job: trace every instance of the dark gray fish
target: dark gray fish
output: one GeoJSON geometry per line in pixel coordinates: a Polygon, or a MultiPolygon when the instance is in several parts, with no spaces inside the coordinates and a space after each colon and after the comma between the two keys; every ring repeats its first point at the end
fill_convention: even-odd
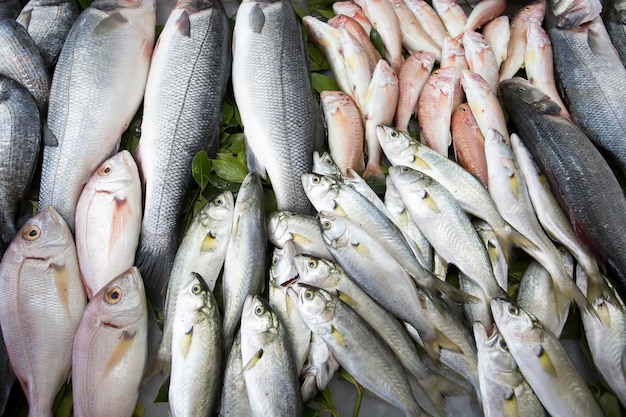
{"type": "Polygon", "coordinates": [[[46,114],[48,106],[51,80],[47,68],[35,43],[24,27],[12,19],[0,19],[0,74],[13,78],[29,90],[35,99],[41,114],[46,114]]]}
{"type": "MultiPolygon", "coordinates": [[[[552,0],[548,2],[545,22],[546,29],[553,47],[555,77],[562,93],[564,101],[572,117],[573,122],[598,146],[606,150],[615,158],[622,170],[626,172],[626,70],[612,44],[604,24],[599,16],[588,23],[570,28],[558,27],[559,19],[555,17],[552,4],[557,2],[552,0]]],[[[589,0],[576,0],[582,3],[589,0]]]]}
{"type": "Polygon", "coordinates": [[[17,19],[18,23],[25,27],[35,43],[40,52],[45,64],[49,69],[53,67],[57,60],[65,40],[74,22],[78,16],[78,11],[72,0],[30,0],[22,10],[17,19]]]}
{"type": "Polygon", "coordinates": [[[0,75],[0,208],[0,248],[7,247],[17,232],[17,218],[21,200],[25,197],[28,190],[35,170],[39,152],[41,133],[41,122],[37,105],[31,94],[15,80],[0,75]]]}
{"type": "Polygon", "coordinates": [[[219,126],[221,119],[221,108],[230,70],[230,28],[226,14],[220,2],[216,0],[182,0],[177,3],[160,35],[152,60],[145,93],[142,132],[137,151],[137,157],[145,187],[145,204],[141,235],[136,261],[144,277],[147,291],[153,306],[158,309],[162,308],[164,290],[179,242],[180,228],[180,218],[192,183],[191,166],[193,157],[203,149],[213,158],[219,146],[219,126]]]}
{"type": "Polygon", "coordinates": [[[622,0],[607,0],[605,3],[602,17],[612,43],[618,53],[623,64],[626,65],[626,1],[622,0]]]}
{"type": "Polygon", "coordinates": [[[22,6],[19,0],[0,0],[0,18],[4,18],[15,19],[19,14],[20,10],[22,6]]]}
{"type": "Polygon", "coordinates": [[[515,78],[501,82],[500,88],[506,110],[519,133],[540,168],[544,173],[561,207],[567,215],[583,245],[592,253],[601,267],[608,271],[609,277],[623,298],[626,294],[626,200],[618,181],[603,157],[582,131],[566,118],[559,115],[560,108],[543,93],[534,87],[525,79],[515,78]]]}
{"type": "Polygon", "coordinates": [[[290,1],[283,0],[267,1],[244,0],[238,9],[234,31],[232,79],[234,93],[244,126],[248,155],[248,168],[261,175],[267,172],[276,196],[278,209],[292,211],[303,214],[313,214],[314,210],[306,196],[301,181],[301,174],[312,172],[312,153],[323,141],[323,127],[322,114],[313,93],[307,59],[307,52],[297,18],[290,1]]]}

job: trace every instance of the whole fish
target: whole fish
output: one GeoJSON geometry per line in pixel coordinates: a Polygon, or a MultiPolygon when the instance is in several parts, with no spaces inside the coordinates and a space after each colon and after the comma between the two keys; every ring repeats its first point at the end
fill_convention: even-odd
{"type": "Polygon", "coordinates": [[[549,97],[532,86],[525,80],[516,77],[510,81],[503,82],[500,87],[504,104],[508,113],[537,164],[544,174],[561,207],[565,212],[577,235],[583,244],[594,256],[600,267],[605,270],[622,298],[626,295],[626,253],[624,252],[626,227],[626,200],[623,196],[622,190],[612,171],[602,156],[580,129],[567,119],[559,115],[560,109],[549,97]],[[597,200],[598,195],[613,196],[609,199],[597,200]]]}
{"type": "Polygon", "coordinates": [[[69,34],[59,57],[50,91],[50,103],[47,121],[48,129],[44,135],[43,165],[39,198],[39,211],[51,205],[62,215],[70,228],[74,229],[75,210],[81,191],[91,175],[101,163],[117,151],[122,133],[129,125],[142,100],[151,56],[155,25],[155,0],[141,0],[123,1],[97,0],[81,13],[69,34]],[[104,79],[107,87],[102,88],[104,79]]]}
{"type": "Polygon", "coordinates": [[[311,154],[323,141],[322,115],[314,95],[310,80],[310,73],[307,63],[307,52],[295,13],[290,2],[283,0],[269,2],[246,0],[239,7],[235,20],[232,75],[233,90],[244,127],[246,139],[249,171],[258,173],[267,172],[276,196],[278,209],[311,214],[313,210],[302,188],[300,177],[311,169],[311,154]],[[266,63],[259,67],[258,62],[266,63]]]}
{"type": "Polygon", "coordinates": [[[500,70],[500,81],[512,78],[524,64],[524,60],[526,48],[528,28],[530,22],[534,22],[542,24],[546,10],[546,2],[542,1],[538,1],[522,7],[513,17],[510,24],[510,32],[506,58],[502,63],[500,70]]]}
{"type": "Polygon", "coordinates": [[[417,105],[417,116],[420,128],[420,140],[429,147],[444,156],[448,157],[448,149],[452,140],[450,129],[450,123],[453,110],[455,105],[454,100],[455,93],[460,87],[459,79],[457,75],[457,70],[453,67],[445,67],[433,71],[429,77],[419,97],[417,105]]]}
{"type": "Polygon", "coordinates": [[[261,293],[264,285],[266,248],[267,240],[265,211],[262,186],[259,177],[253,173],[249,173],[241,184],[234,207],[232,231],[226,250],[222,279],[223,291],[223,311],[222,334],[224,353],[229,352],[235,335],[241,319],[242,309],[247,296],[253,294],[261,293]]]}
{"type": "Polygon", "coordinates": [[[45,64],[48,69],[52,69],[56,63],[64,42],[71,28],[79,13],[74,3],[70,0],[30,0],[24,7],[17,19],[20,24],[26,28],[40,52],[45,64]]]}
{"type": "Polygon", "coordinates": [[[500,16],[494,19],[483,27],[481,32],[492,48],[496,57],[497,66],[499,71],[503,62],[507,56],[509,40],[510,40],[510,32],[509,17],[505,15],[504,16],[500,16]]]}
{"type": "MultiPolygon", "coordinates": [[[[626,307],[623,301],[611,286],[607,283],[610,288],[608,295],[599,297],[593,304],[601,320],[583,312],[582,319],[586,337],[594,363],[623,406],[626,406],[626,354],[626,307]]],[[[577,264],[576,279],[577,284],[583,293],[587,295],[589,282],[583,270],[577,264]]]]}
{"type": "Polygon", "coordinates": [[[610,37],[613,45],[617,51],[623,64],[626,65],[626,28],[623,17],[626,9],[626,4],[620,0],[611,0],[604,3],[603,14],[603,20],[610,37]]]}
{"type": "Polygon", "coordinates": [[[252,413],[251,406],[247,394],[245,381],[242,373],[243,368],[241,352],[241,335],[239,330],[235,338],[227,360],[224,372],[220,405],[219,417],[251,417],[252,413]]]}
{"type": "Polygon", "coordinates": [[[181,289],[189,285],[193,277],[193,273],[199,273],[212,292],[224,262],[227,247],[231,234],[233,221],[234,199],[231,191],[224,191],[206,204],[194,217],[185,234],[175,257],[167,289],[164,312],[163,334],[155,357],[151,362],[146,370],[146,376],[149,377],[156,373],[170,373],[172,334],[175,322],[174,320],[178,296],[181,289]]]}
{"type": "Polygon", "coordinates": [[[461,79],[463,89],[466,95],[468,104],[483,136],[486,137],[487,133],[490,128],[497,130],[504,137],[506,142],[509,143],[509,134],[506,121],[502,107],[498,100],[497,94],[493,91],[492,87],[481,75],[468,70],[464,70],[461,79]]]}
{"type": "Polygon", "coordinates": [[[443,47],[444,38],[448,36],[447,30],[432,6],[424,0],[405,0],[406,4],[424,30],[440,49],[443,47]]]}
{"type": "Polygon", "coordinates": [[[90,299],[114,278],[133,266],[141,226],[142,206],[141,186],[138,169],[130,152],[123,150],[104,162],[93,174],[81,193],[76,210],[75,237],[80,270],[87,296],[90,299]]]}
{"type": "MultiPolygon", "coordinates": [[[[612,44],[602,20],[599,16],[583,26],[574,26],[570,28],[559,27],[553,10],[552,1],[548,1],[549,9],[546,15],[546,29],[553,47],[555,77],[573,121],[596,145],[608,151],[618,164],[622,171],[626,171],[626,109],[626,70],[612,44]]],[[[577,0],[585,6],[585,0],[577,0]]],[[[576,15],[575,9],[572,13],[576,15]]]]}
{"type": "Polygon", "coordinates": [[[590,390],[574,366],[558,339],[533,316],[509,301],[502,299],[492,299],[491,306],[494,320],[522,374],[549,414],[556,417],[561,416],[573,416],[588,417],[604,415],[590,390]]]}
{"type": "Polygon", "coordinates": [[[86,304],[86,298],[80,276],[75,247],[71,232],[62,217],[52,208],[47,208],[27,221],[8,247],[0,265],[0,323],[11,366],[24,391],[31,416],[52,417],[52,406],[57,394],[70,375],[72,364],[72,343],[86,304]],[[34,292],[39,297],[33,298],[34,292]]]}
{"type": "Polygon", "coordinates": [[[499,74],[498,70],[498,66],[495,54],[491,46],[483,35],[474,31],[465,30],[462,36],[463,46],[470,71],[479,75],[488,83],[493,92],[496,96],[499,82],[498,78],[499,74]]]}
{"type": "Polygon", "coordinates": [[[169,387],[169,404],[172,417],[197,416],[206,416],[213,415],[218,402],[222,383],[221,375],[222,363],[220,324],[220,317],[217,303],[209,287],[200,274],[192,273],[191,284],[181,289],[176,300],[177,307],[173,319],[175,323],[172,336],[172,369],[169,387]]]}
{"type": "Polygon", "coordinates": [[[452,137],[452,142],[457,162],[464,168],[478,178],[483,185],[487,188],[488,180],[487,167],[484,152],[484,138],[468,104],[464,102],[454,110],[451,120],[450,125],[452,137]]]}
{"type": "Polygon", "coordinates": [[[408,131],[409,122],[413,113],[415,112],[419,97],[427,81],[434,66],[435,60],[435,54],[423,51],[416,51],[409,56],[404,62],[398,74],[398,101],[394,120],[396,128],[403,131],[408,131]]]}
{"type": "Polygon", "coordinates": [[[405,372],[391,350],[386,344],[357,313],[342,301],[325,290],[299,284],[297,288],[290,291],[298,310],[313,333],[322,337],[341,366],[345,369],[366,389],[401,410],[407,416],[421,416],[425,414],[413,395],[405,372]]]}
{"type": "Polygon", "coordinates": [[[0,74],[12,78],[17,81],[31,93],[37,103],[41,115],[45,116],[48,109],[51,79],[45,63],[35,43],[25,28],[13,19],[0,19],[0,74]]]}
{"type": "Polygon", "coordinates": [[[541,416],[545,415],[542,405],[524,378],[509,350],[507,343],[498,330],[497,326],[493,325],[486,327],[480,322],[474,322],[473,331],[476,342],[478,357],[478,371],[483,410],[485,417],[514,416],[541,416]]]}
{"type": "Polygon", "coordinates": [[[0,256],[2,247],[6,248],[12,240],[17,231],[17,219],[21,201],[26,195],[36,168],[39,153],[41,137],[41,122],[37,105],[31,94],[15,80],[6,77],[0,76],[0,133],[0,205],[2,209],[0,216],[0,256]]]}
{"type": "Polygon", "coordinates": [[[382,38],[384,48],[384,58],[395,72],[399,71],[403,61],[402,50],[402,35],[399,21],[392,5],[389,0],[356,0],[355,3],[361,7],[363,11],[382,38]]]}
{"type": "Polygon", "coordinates": [[[506,4],[506,0],[483,0],[475,4],[468,17],[464,31],[474,31],[479,28],[483,27],[491,21],[500,16],[505,10],[506,4]]]}
{"type": "Polygon", "coordinates": [[[245,300],[241,317],[241,350],[243,367],[242,371],[246,385],[253,416],[257,417],[282,415],[286,416],[301,417],[304,413],[304,409],[294,361],[284,327],[277,315],[263,299],[258,296],[248,295],[245,300]]]}
{"type": "Polygon", "coordinates": [[[193,180],[190,167],[195,154],[203,150],[211,157],[215,157],[219,144],[219,127],[221,119],[221,108],[230,70],[230,28],[226,14],[220,2],[216,0],[195,1],[180,0],[170,15],[161,34],[150,66],[145,95],[141,135],[137,150],[137,157],[145,187],[145,202],[140,241],[136,261],[145,279],[147,293],[155,309],[162,309],[163,295],[179,242],[180,234],[180,220],[193,180]]]}
{"type": "Polygon", "coordinates": [[[339,36],[344,64],[349,85],[347,93],[352,97],[359,108],[363,111],[365,104],[365,99],[372,76],[372,70],[370,70],[369,59],[364,48],[357,38],[355,38],[348,30],[339,30],[339,36]]]}
{"type": "Polygon", "coordinates": [[[72,357],[72,379],[73,411],[75,416],[84,417],[104,415],[114,417],[124,417],[132,414],[138,398],[140,385],[147,356],[148,342],[148,317],[145,292],[141,276],[137,267],[132,267],[112,280],[95,295],[86,308],[75,336],[72,357]]]}
{"type": "Polygon", "coordinates": [[[324,244],[317,219],[315,217],[284,211],[275,211],[267,214],[267,231],[269,241],[274,245],[281,248],[289,241],[293,242],[297,253],[304,253],[332,260],[332,256],[324,244]]]}

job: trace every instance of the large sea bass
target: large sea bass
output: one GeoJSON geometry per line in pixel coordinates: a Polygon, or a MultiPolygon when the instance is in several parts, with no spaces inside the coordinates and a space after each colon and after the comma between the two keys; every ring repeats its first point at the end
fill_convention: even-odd
{"type": "Polygon", "coordinates": [[[179,243],[180,219],[188,190],[193,180],[191,173],[191,163],[194,156],[203,149],[213,158],[219,147],[219,128],[222,100],[227,84],[230,67],[230,29],[225,12],[219,0],[180,0],[170,15],[156,45],[146,88],[142,132],[137,151],[137,155],[145,188],[145,207],[139,247],[136,260],[144,278],[148,296],[155,307],[161,308],[164,290],[179,243]]]}
{"type": "Polygon", "coordinates": [[[312,214],[313,209],[306,196],[300,179],[302,174],[310,172],[312,164],[312,152],[323,140],[322,115],[314,97],[307,60],[306,49],[295,13],[290,2],[285,0],[272,0],[266,1],[244,0],[239,7],[234,30],[232,79],[234,92],[244,126],[248,151],[248,168],[260,174],[267,172],[272,183],[279,209],[312,214]]]}
{"type": "Polygon", "coordinates": [[[153,46],[155,25],[155,0],[96,0],[79,16],[67,37],[57,63],[50,92],[50,102],[47,121],[49,130],[45,136],[45,142],[39,204],[39,210],[52,205],[63,217],[73,231],[76,205],[83,187],[100,164],[115,153],[119,147],[122,132],[128,127],[142,100],[153,46]]]}

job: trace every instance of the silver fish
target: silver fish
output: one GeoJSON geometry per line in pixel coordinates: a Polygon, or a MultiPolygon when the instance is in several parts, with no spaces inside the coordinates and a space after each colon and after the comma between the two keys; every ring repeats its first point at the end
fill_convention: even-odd
{"type": "Polygon", "coordinates": [[[25,391],[26,398],[29,404],[29,416],[52,417],[52,406],[57,393],[69,377],[72,364],[72,342],[87,302],[80,275],[74,242],[70,231],[63,219],[52,207],[41,211],[38,215],[28,220],[9,246],[0,264],[0,323],[12,368],[25,391]],[[32,294],[38,294],[37,300],[33,298],[32,294]],[[25,301],[16,303],[17,299],[25,301]]]}
{"type": "Polygon", "coordinates": [[[115,417],[124,417],[133,413],[138,397],[140,384],[147,356],[148,332],[148,317],[145,292],[141,276],[137,267],[132,267],[112,280],[96,294],[86,307],[75,337],[72,355],[72,378],[73,412],[76,417],[85,417],[104,415],[115,417]]]}
{"type": "Polygon", "coordinates": [[[21,201],[26,195],[36,168],[39,152],[41,137],[41,123],[37,105],[30,93],[16,81],[0,75],[0,123],[3,127],[0,131],[0,192],[0,205],[2,209],[0,216],[0,256],[3,247],[7,247],[17,232],[17,219],[21,201]]]}
{"type": "Polygon", "coordinates": [[[311,215],[313,210],[302,188],[300,178],[303,173],[310,172],[312,151],[319,147],[323,140],[323,119],[311,85],[305,46],[297,19],[290,2],[284,0],[268,2],[246,0],[239,6],[235,22],[234,35],[232,77],[233,89],[244,127],[246,139],[249,170],[260,174],[266,172],[272,184],[279,210],[287,210],[311,215]],[[258,62],[267,63],[259,67],[258,62]]]}
{"type": "Polygon", "coordinates": [[[293,242],[297,253],[303,253],[312,255],[327,259],[333,259],[324,242],[319,227],[319,223],[315,217],[286,211],[275,211],[267,214],[267,231],[269,241],[274,245],[281,248],[289,241],[293,242]]]}
{"type": "Polygon", "coordinates": [[[244,377],[242,372],[243,368],[241,352],[241,335],[238,330],[226,363],[223,379],[221,400],[220,405],[219,417],[248,417],[252,416],[252,412],[250,403],[248,399],[244,377]]]}
{"type": "Polygon", "coordinates": [[[221,376],[222,360],[220,325],[220,317],[217,303],[210,289],[200,274],[192,273],[191,284],[181,289],[176,300],[177,307],[173,319],[175,323],[172,336],[172,369],[169,388],[169,404],[172,417],[197,416],[212,416],[218,402],[222,381],[221,376]]]}
{"type": "Polygon", "coordinates": [[[50,103],[47,121],[49,130],[45,131],[41,185],[39,192],[39,211],[51,205],[62,215],[70,228],[74,229],[75,209],[82,189],[90,176],[101,163],[117,151],[122,133],[129,125],[143,98],[154,37],[155,21],[154,0],[138,0],[124,1],[96,0],[82,12],[69,34],[59,57],[50,91],[50,103]],[[104,79],[108,88],[102,88],[104,79]]]}

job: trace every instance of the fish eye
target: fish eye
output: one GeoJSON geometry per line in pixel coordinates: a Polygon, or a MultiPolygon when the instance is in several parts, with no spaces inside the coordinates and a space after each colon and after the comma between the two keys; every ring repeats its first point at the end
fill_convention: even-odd
{"type": "Polygon", "coordinates": [[[392,138],[396,138],[400,135],[399,134],[396,130],[392,130],[390,134],[390,135],[392,138]]]}
{"type": "Polygon", "coordinates": [[[519,314],[519,310],[516,306],[512,305],[510,305],[508,309],[508,312],[512,315],[517,315],[519,314]]]}
{"type": "Polygon", "coordinates": [[[316,184],[320,183],[321,179],[319,176],[313,176],[312,179],[312,183],[316,184]]]}
{"type": "Polygon", "coordinates": [[[331,226],[331,222],[327,220],[326,220],[322,222],[322,226],[324,230],[330,230],[332,225],[331,226]]]}
{"type": "Polygon", "coordinates": [[[527,91],[528,90],[524,87],[518,87],[517,90],[518,93],[523,93],[527,91]]]}
{"type": "Polygon", "coordinates": [[[503,339],[501,339],[499,343],[500,348],[506,351],[508,351],[508,346],[505,340],[503,339]]]}
{"type": "Polygon", "coordinates": [[[111,165],[112,164],[106,164],[102,166],[99,171],[99,174],[105,176],[109,175],[112,171],[113,169],[111,165]]]}
{"type": "Polygon", "coordinates": [[[217,206],[222,206],[224,204],[224,200],[220,197],[218,197],[217,199],[216,197],[215,204],[217,206]]]}
{"type": "Polygon", "coordinates": [[[112,304],[113,305],[117,304],[121,301],[122,295],[122,290],[121,288],[116,286],[108,291],[105,295],[105,300],[108,304],[112,304]]]}
{"type": "Polygon", "coordinates": [[[313,291],[309,290],[308,290],[303,294],[303,298],[307,301],[309,301],[313,300],[314,296],[314,295],[313,291]]]}
{"type": "Polygon", "coordinates": [[[263,305],[257,305],[254,310],[254,314],[258,316],[262,316],[265,312],[265,309],[263,305]]]}
{"type": "Polygon", "coordinates": [[[317,267],[317,260],[311,259],[308,262],[308,267],[312,269],[317,267]]]}
{"type": "Polygon", "coordinates": [[[31,225],[25,229],[22,235],[25,240],[32,241],[37,240],[40,236],[41,235],[41,231],[39,227],[34,225],[31,225]]]}
{"type": "Polygon", "coordinates": [[[202,291],[202,287],[198,284],[194,284],[191,288],[191,293],[195,295],[197,295],[201,293],[202,291]]]}

